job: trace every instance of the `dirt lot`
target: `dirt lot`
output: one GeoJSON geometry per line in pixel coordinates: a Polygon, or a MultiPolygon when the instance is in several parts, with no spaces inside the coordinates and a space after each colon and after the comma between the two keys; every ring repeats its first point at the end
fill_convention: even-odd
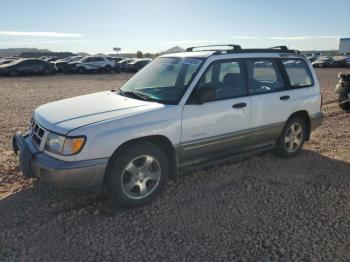
{"type": "Polygon", "coordinates": [[[322,127],[315,131],[301,155],[293,159],[280,159],[268,153],[245,160],[181,176],[175,181],[171,181],[165,191],[150,205],[131,210],[117,209],[106,196],[69,191],[57,190],[39,181],[23,179],[17,168],[17,160],[11,151],[10,138],[15,131],[25,129],[33,109],[43,103],[67,97],[118,87],[128,78],[128,74],[112,75],[0,78],[0,249],[0,261],[191,261],[249,261],[253,260],[274,261],[296,260],[313,261],[350,261],[350,115],[339,111],[335,103],[334,89],[339,69],[321,69],[317,71],[324,96],[326,119],[322,127]]]}

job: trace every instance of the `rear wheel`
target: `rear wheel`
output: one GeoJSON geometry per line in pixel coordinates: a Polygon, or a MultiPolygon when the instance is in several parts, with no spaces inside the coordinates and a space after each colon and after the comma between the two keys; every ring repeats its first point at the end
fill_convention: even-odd
{"type": "Polygon", "coordinates": [[[87,70],[86,69],[85,67],[79,67],[77,70],[77,72],[81,74],[85,74],[87,70]]]}
{"type": "Polygon", "coordinates": [[[136,207],[147,203],[154,199],[161,191],[166,184],[169,174],[169,166],[167,158],[162,150],[155,145],[146,142],[132,144],[126,148],[122,149],[115,157],[113,157],[107,171],[106,184],[106,188],[118,205],[125,207],[136,207]]]}
{"type": "Polygon", "coordinates": [[[112,67],[110,65],[106,65],[104,69],[105,72],[110,73],[112,71],[112,67]]]}
{"type": "Polygon", "coordinates": [[[304,119],[300,117],[292,117],[286,124],[279,138],[276,142],[276,146],[275,153],[282,157],[293,157],[297,155],[301,152],[305,140],[306,134],[306,128],[304,119]]]}

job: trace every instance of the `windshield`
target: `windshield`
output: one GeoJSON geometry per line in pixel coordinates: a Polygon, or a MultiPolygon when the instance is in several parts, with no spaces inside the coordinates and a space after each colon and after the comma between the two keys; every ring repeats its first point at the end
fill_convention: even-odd
{"type": "Polygon", "coordinates": [[[177,57],[161,57],[156,59],[148,65],[123,85],[121,89],[122,93],[126,94],[129,93],[136,93],[151,100],[152,100],[167,104],[177,104],[186,90],[192,79],[202,63],[204,59],[203,58],[177,57]]]}

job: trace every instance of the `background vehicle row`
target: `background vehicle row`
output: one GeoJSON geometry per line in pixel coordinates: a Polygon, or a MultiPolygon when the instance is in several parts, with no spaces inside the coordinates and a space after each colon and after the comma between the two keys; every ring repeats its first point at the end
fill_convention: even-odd
{"type": "Polygon", "coordinates": [[[104,72],[109,73],[116,72],[114,73],[127,72],[136,72],[140,70],[150,62],[153,60],[149,59],[125,59],[121,57],[103,56],[74,56],[60,59],[54,57],[26,58],[14,57],[6,57],[0,59],[0,75],[7,76],[29,75],[36,74],[41,74],[46,75],[58,73],[79,73],[104,72]]]}

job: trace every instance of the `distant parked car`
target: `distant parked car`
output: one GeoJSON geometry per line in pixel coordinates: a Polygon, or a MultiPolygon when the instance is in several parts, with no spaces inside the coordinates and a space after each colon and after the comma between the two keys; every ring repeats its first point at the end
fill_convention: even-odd
{"type": "Polygon", "coordinates": [[[117,70],[121,72],[125,72],[127,71],[127,67],[128,63],[129,63],[134,60],[129,59],[125,59],[120,61],[119,61],[116,66],[117,70]]]}
{"type": "Polygon", "coordinates": [[[68,72],[68,63],[78,61],[84,57],[81,56],[74,56],[66,58],[57,60],[53,62],[55,65],[57,69],[57,71],[63,73],[68,72]]]}
{"type": "Polygon", "coordinates": [[[104,56],[87,56],[75,62],[70,62],[68,65],[70,71],[72,72],[85,73],[89,71],[100,71],[111,72],[115,66],[115,61],[110,59],[106,59],[108,58],[104,56]]]}
{"type": "Polygon", "coordinates": [[[310,63],[316,62],[315,61],[319,58],[315,56],[314,56],[311,56],[307,57],[310,63]]]}
{"type": "Polygon", "coordinates": [[[115,61],[117,63],[123,60],[125,60],[125,58],[121,57],[112,57],[115,61]]]}
{"type": "Polygon", "coordinates": [[[347,63],[345,58],[343,57],[334,57],[336,58],[330,57],[319,57],[316,61],[312,63],[313,67],[316,68],[328,68],[333,67],[337,68],[342,67],[347,67],[347,63]]]}
{"type": "Polygon", "coordinates": [[[139,59],[134,61],[133,61],[129,63],[128,63],[127,67],[127,71],[130,72],[138,72],[140,70],[152,61],[151,59],[139,59]]]}
{"type": "Polygon", "coordinates": [[[115,65],[114,70],[118,73],[120,73],[122,71],[120,66],[117,64],[120,62],[126,59],[122,57],[110,57],[115,61],[115,65]]]}
{"type": "Polygon", "coordinates": [[[56,67],[52,64],[48,62],[44,61],[40,59],[17,59],[19,60],[15,60],[10,63],[4,65],[0,65],[0,75],[18,76],[19,75],[40,74],[48,75],[53,74],[56,72],[56,67]]]}
{"type": "Polygon", "coordinates": [[[346,59],[347,65],[350,66],[350,56],[347,56],[346,59]]]}
{"type": "Polygon", "coordinates": [[[45,61],[50,62],[54,62],[60,59],[59,57],[49,57],[44,60],[45,61]]]}

